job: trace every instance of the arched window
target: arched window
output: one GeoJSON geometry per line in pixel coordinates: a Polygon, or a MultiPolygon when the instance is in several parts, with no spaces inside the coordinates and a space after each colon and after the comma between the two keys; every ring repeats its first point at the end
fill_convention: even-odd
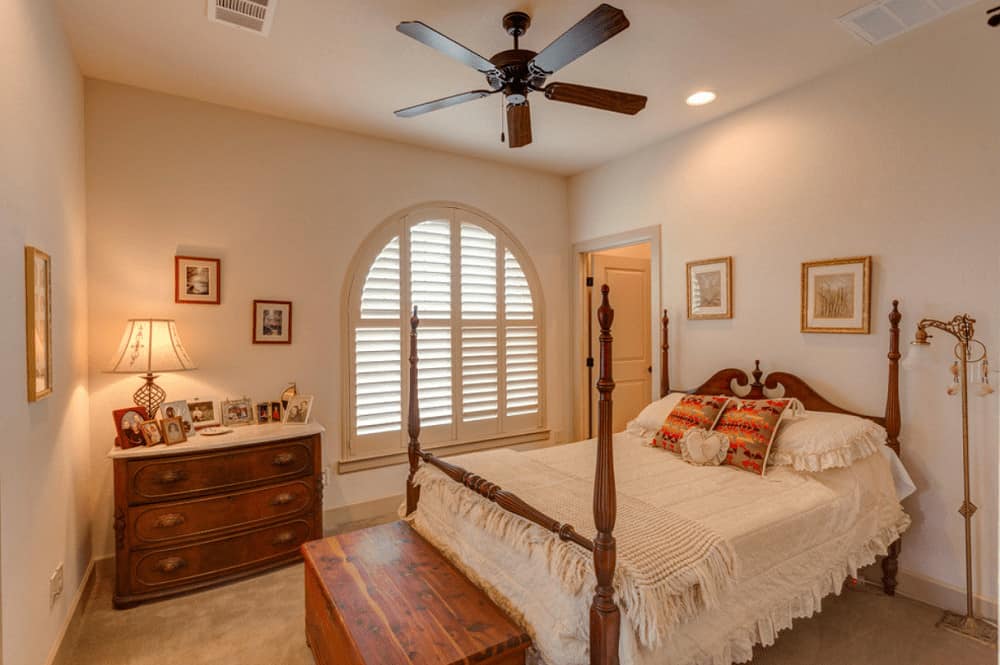
{"type": "Polygon", "coordinates": [[[415,305],[421,321],[418,336],[421,443],[429,448],[493,442],[500,446],[539,432],[544,425],[541,343],[541,300],[534,273],[518,243],[499,226],[482,215],[460,207],[421,208],[388,221],[369,237],[355,261],[349,299],[349,376],[345,460],[399,455],[407,444],[405,411],[408,400],[409,315],[415,305]]]}

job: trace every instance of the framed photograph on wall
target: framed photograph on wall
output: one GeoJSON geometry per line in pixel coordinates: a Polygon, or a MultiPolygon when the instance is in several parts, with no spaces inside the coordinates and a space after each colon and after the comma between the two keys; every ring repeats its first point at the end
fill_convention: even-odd
{"type": "Polygon", "coordinates": [[[253,300],[253,344],[290,344],[292,340],[292,302],[288,301],[262,300],[253,300]]]}
{"type": "Polygon", "coordinates": [[[803,263],[801,275],[801,331],[805,333],[828,333],[869,334],[870,327],[871,256],[865,256],[803,263]]]}
{"type": "Polygon", "coordinates": [[[733,317],[732,257],[719,258],[687,262],[687,292],[688,320],[729,319],[733,317]]]}
{"type": "Polygon", "coordinates": [[[26,246],[25,251],[26,355],[27,373],[27,398],[29,402],[35,402],[51,394],[53,389],[52,380],[51,259],[49,255],[34,247],[26,246]]]}
{"type": "Polygon", "coordinates": [[[212,304],[220,304],[221,278],[221,260],[212,258],[181,256],[175,256],[175,303],[212,304]]]}

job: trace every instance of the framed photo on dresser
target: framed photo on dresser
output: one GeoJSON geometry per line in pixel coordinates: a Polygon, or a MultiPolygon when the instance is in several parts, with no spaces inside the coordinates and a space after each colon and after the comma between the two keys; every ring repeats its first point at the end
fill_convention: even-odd
{"type": "Polygon", "coordinates": [[[213,258],[182,256],[175,256],[175,303],[204,304],[220,304],[221,278],[221,260],[213,258]]]}
{"type": "Polygon", "coordinates": [[[112,411],[117,435],[116,442],[119,447],[126,449],[145,445],[145,440],[143,436],[141,426],[149,418],[145,407],[139,406],[133,406],[112,411]]]}

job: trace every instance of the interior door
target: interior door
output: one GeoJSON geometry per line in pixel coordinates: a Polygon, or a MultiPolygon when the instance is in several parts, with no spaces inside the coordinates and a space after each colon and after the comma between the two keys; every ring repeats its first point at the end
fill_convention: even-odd
{"type": "Polygon", "coordinates": [[[615,315],[612,327],[613,345],[613,378],[616,385],[613,394],[613,432],[623,431],[628,421],[634,419],[651,400],[651,376],[652,354],[650,334],[650,260],[593,254],[591,275],[594,277],[591,298],[590,339],[594,368],[592,372],[591,409],[592,437],[597,435],[597,405],[598,393],[595,386],[599,373],[599,325],[595,315],[601,301],[600,286],[607,283],[610,288],[609,299],[615,315]]]}

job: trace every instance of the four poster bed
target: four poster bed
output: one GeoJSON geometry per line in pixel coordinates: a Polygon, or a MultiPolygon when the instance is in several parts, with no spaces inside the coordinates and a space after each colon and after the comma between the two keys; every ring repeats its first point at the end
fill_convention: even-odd
{"type": "MultiPolygon", "coordinates": [[[[532,635],[535,662],[550,665],[602,665],[703,664],[722,665],[749,660],[754,644],[768,644],[796,618],[813,615],[825,595],[839,592],[844,579],[882,555],[883,589],[894,594],[900,533],[910,524],[893,489],[900,420],[898,377],[900,314],[895,300],[889,315],[888,392],[884,416],[865,416],[834,406],[793,373],[773,372],[764,379],[758,363],[750,378],[739,369],[722,369],[690,393],[766,400],[783,390],[783,397],[798,399],[808,412],[852,415],[878,424],[887,451],[835,469],[807,475],[782,466],[763,477],[730,466],[699,467],[648,445],[647,433],[612,433],[612,310],[605,285],[597,315],[600,328],[598,437],[594,440],[521,453],[502,449],[443,460],[421,449],[417,373],[417,312],[411,320],[406,520],[532,635]]],[[[661,397],[669,395],[667,316],[663,314],[661,352],[661,397]]]]}

